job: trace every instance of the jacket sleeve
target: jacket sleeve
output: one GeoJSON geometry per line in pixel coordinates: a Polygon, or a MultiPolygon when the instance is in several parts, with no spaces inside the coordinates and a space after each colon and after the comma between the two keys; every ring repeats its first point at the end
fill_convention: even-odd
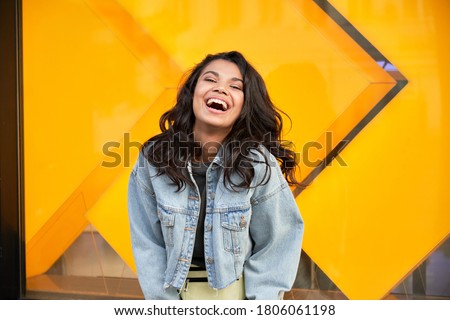
{"type": "Polygon", "coordinates": [[[244,271],[246,295],[247,299],[263,299],[267,300],[282,299],[285,292],[291,290],[297,273],[300,256],[304,228],[303,221],[292,193],[277,163],[272,162],[270,166],[271,175],[268,182],[258,187],[254,194],[252,201],[252,214],[249,229],[253,244],[253,249],[251,255],[245,264],[244,271]]]}
{"type": "Polygon", "coordinates": [[[157,214],[156,201],[151,182],[147,160],[143,157],[141,152],[139,159],[130,176],[128,190],[128,212],[130,225],[132,248],[139,282],[145,298],[146,299],[164,300],[169,299],[180,299],[176,289],[172,287],[164,288],[164,277],[167,265],[166,258],[166,251],[159,219],[157,214]]]}

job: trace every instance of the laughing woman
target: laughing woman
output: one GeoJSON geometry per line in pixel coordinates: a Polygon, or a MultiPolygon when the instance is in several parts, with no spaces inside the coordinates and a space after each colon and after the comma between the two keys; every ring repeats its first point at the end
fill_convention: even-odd
{"type": "Polygon", "coordinates": [[[299,261],[303,232],[303,222],[289,185],[298,184],[294,175],[296,163],[294,151],[284,147],[280,142],[282,119],[269,97],[263,79],[239,52],[233,51],[208,56],[193,68],[179,90],[175,106],[163,114],[160,120],[161,133],[149,139],[144,146],[130,176],[128,201],[133,251],[139,282],[146,299],[282,299],[284,293],[292,288],[299,261]]]}

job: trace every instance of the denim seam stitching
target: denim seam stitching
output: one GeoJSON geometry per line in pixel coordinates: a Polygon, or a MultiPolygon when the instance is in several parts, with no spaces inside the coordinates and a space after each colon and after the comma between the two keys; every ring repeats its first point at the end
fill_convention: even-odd
{"type": "Polygon", "coordinates": [[[134,174],[135,180],[139,187],[146,193],[154,199],[155,199],[154,191],[147,186],[145,184],[139,177],[138,174],[134,174]]]}
{"type": "Polygon", "coordinates": [[[267,194],[263,195],[258,198],[251,200],[253,206],[255,206],[255,207],[260,204],[263,203],[271,198],[279,192],[280,192],[288,186],[287,183],[279,185],[276,189],[275,189],[267,194]]]}

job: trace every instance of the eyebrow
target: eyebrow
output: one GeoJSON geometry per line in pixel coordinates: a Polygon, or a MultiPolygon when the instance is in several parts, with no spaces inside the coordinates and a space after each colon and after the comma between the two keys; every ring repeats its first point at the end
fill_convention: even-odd
{"type": "MultiPolygon", "coordinates": [[[[209,70],[211,71],[207,71],[202,74],[202,76],[206,75],[206,74],[210,73],[217,77],[219,77],[219,73],[215,71],[209,70]]],[[[242,79],[235,77],[231,78],[231,80],[235,81],[239,81],[243,83],[244,81],[242,79]]]]}

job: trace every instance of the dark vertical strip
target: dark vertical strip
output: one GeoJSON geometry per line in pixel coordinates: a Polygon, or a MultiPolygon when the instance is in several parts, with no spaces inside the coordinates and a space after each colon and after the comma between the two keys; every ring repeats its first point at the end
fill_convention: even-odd
{"type": "Polygon", "coordinates": [[[0,0],[0,7],[0,299],[18,299],[24,296],[25,290],[25,269],[23,207],[23,184],[22,109],[22,54],[21,31],[21,0],[0,0]]]}

